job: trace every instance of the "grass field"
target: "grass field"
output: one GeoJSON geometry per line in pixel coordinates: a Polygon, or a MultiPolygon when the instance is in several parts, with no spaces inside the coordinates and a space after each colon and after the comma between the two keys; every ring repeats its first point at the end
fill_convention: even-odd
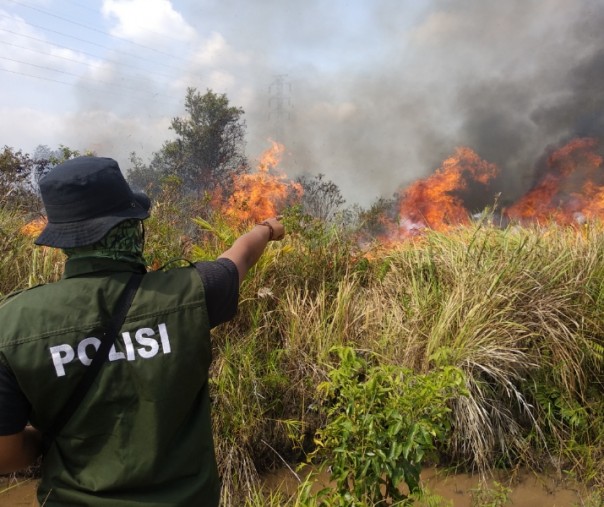
{"type": "MultiPolygon", "coordinates": [[[[275,494],[264,498],[258,487],[260,474],[269,469],[305,462],[315,448],[316,432],[328,424],[333,400],[325,399],[319,388],[341,364],[337,349],[348,346],[375,368],[405,368],[409,375],[426,375],[451,366],[463,374],[463,393],[446,400],[447,417],[426,447],[422,461],[488,475],[491,470],[523,467],[552,470],[604,490],[604,405],[603,401],[604,331],[604,228],[595,222],[579,227],[544,226],[496,228],[484,221],[387,245],[379,241],[359,247],[355,230],[306,219],[293,211],[284,217],[289,234],[283,242],[271,244],[242,286],[238,317],[213,331],[214,361],[211,371],[215,441],[223,487],[223,504],[282,505],[287,501],[275,494]]],[[[247,226],[233,227],[219,216],[195,221],[160,203],[146,225],[148,265],[159,266],[173,258],[214,259],[247,226]]],[[[1,247],[0,290],[3,294],[25,287],[58,279],[64,258],[56,250],[32,247],[31,237],[21,231],[27,217],[4,209],[0,214],[1,247]]],[[[321,505],[302,488],[286,505],[321,505]]],[[[315,457],[318,464],[330,461],[329,452],[315,457]]]]}

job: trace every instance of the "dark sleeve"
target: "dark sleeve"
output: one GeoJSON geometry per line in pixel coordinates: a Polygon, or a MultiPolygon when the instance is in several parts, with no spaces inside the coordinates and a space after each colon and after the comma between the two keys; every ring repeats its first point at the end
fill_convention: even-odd
{"type": "Polygon", "coordinates": [[[195,266],[201,278],[205,289],[206,301],[211,329],[217,325],[232,319],[235,315],[237,310],[239,293],[239,275],[236,265],[229,259],[224,258],[214,261],[204,261],[195,263],[195,266]]]}
{"type": "Polygon", "coordinates": [[[21,391],[13,374],[7,368],[0,364],[0,436],[11,435],[19,432],[24,429],[28,421],[31,409],[29,402],[21,391]]]}

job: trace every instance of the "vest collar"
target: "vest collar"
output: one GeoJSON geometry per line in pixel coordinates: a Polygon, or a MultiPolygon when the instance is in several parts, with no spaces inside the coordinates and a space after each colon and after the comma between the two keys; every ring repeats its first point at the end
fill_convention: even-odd
{"type": "Polygon", "coordinates": [[[142,264],[131,262],[118,261],[110,259],[98,258],[84,258],[68,259],[65,264],[63,279],[104,272],[138,272],[143,273],[147,271],[142,264]]]}

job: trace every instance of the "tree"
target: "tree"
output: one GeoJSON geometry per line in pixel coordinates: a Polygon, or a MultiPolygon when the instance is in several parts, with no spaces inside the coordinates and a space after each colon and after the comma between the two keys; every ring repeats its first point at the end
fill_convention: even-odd
{"type": "Polygon", "coordinates": [[[242,117],[244,113],[243,109],[231,106],[225,94],[216,94],[209,90],[203,95],[194,88],[188,88],[185,100],[186,116],[173,118],[170,128],[177,134],[175,140],[165,142],[160,152],[155,154],[150,165],[151,170],[163,176],[170,174],[180,177],[186,190],[195,192],[199,195],[206,191],[213,192],[217,187],[228,188],[233,175],[247,171],[248,165],[244,152],[245,140],[245,123],[242,117]]]}
{"type": "Polygon", "coordinates": [[[34,162],[30,156],[20,150],[15,151],[12,147],[5,146],[0,154],[0,202],[4,205],[9,205],[13,207],[22,206],[32,207],[36,208],[38,204],[38,200],[34,189],[34,185],[32,180],[34,167],[34,162]]]}
{"type": "MultiPolygon", "coordinates": [[[[34,151],[33,156],[5,145],[0,154],[0,203],[8,206],[25,208],[31,211],[39,211],[41,204],[38,188],[38,180],[56,165],[72,158],[79,156],[79,152],[61,144],[57,150],[51,150],[47,145],[38,145],[34,151]]],[[[85,155],[91,155],[93,152],[87,151],[85,155]]]]}
{"type": "Polygon", "coordinates": [[[133,188],[144,191],[151,197],[155,197],[159,191],[159,185],[161,177],[160,174],[149,166],[144,164],[143,160],[135,152],[131,152],[130,157],[131,166],[127,175],[127,179],[129,183],[133,188]]]}
{"type": "Polygon", "coordinates": [[[327,221],[333,219],[336,214],[345,201],[338,186],[332,180],[326,180],[324,174],[319,174],[313,177],[303,176],[296,179],[301,185],[303,190],[302,199],[302,203],[303,211],[312,217],[327,221]]]}

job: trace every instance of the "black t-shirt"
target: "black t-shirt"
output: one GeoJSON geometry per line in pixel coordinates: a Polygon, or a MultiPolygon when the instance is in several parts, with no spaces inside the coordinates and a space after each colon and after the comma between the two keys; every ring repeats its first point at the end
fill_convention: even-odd
{"type": "MultiPolygon", "coordinates": [[[[210,327],[214,327],[233,318],[237,310],[239,289],[239,276],[236,266],[231,260],[223,258],[213,262],[207,261],[195,263],[196,268],[202,280],[204,287],[210,327]]],[[[29,402],[21,391],[12,372],[0,364],[0,436],[18,433],[24,428],[28,421],[31,408],[29,402]]]]}

